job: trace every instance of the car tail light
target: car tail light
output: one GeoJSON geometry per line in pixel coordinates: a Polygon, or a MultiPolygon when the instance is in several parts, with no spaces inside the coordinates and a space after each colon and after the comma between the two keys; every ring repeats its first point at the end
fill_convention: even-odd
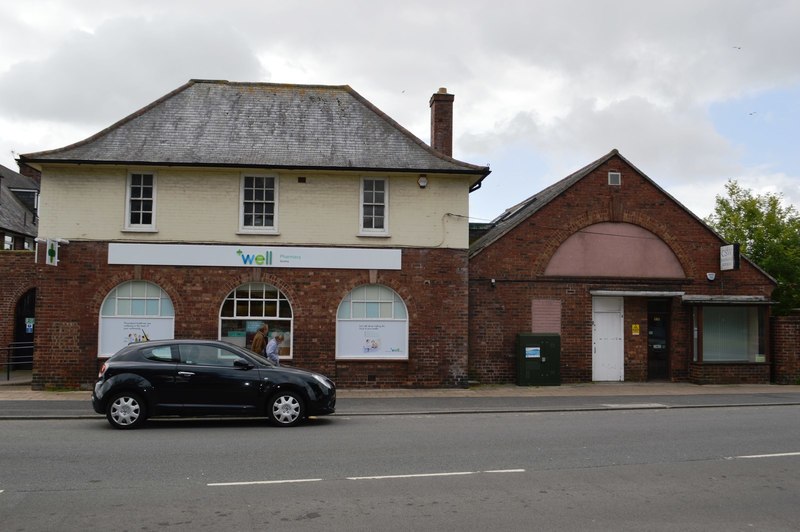
{"type": "Polygon", "coordinates": [[[107,368],[107,364],[105,363],[103,363],[98,374],[98,378],[102,378],[107,368]]]}

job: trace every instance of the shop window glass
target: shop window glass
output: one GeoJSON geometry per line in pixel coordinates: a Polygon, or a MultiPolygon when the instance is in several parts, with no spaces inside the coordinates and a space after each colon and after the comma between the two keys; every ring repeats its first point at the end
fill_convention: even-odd
{"type": "Polygon", "coordinates": [[[247,283],[238,287],[228,294],[221,306],[220,313],[220,339],[242,347],[249,348],[252,344],[253,337],[263,322],[269,326],[269,338],[273,337],[280,333],[285,337],[280,347],[280,355],[282,359],[292,359],[292,344],[293,314],[288,298],[275,286],[265,283],[247,283]]]}
{"type": "Polygon", "coordinates": [[[757,307],[746,307],[706,306],[701,309],[703,314],[702,329],[702,358],[704,362],[764,362],[764,312],[757,307]]]}
{"type": "Polygon", "coordinates": [[[406,306],[401,297],[391,288],[381,285],[363,285],[353,289],[341,302],[337,311],[336,357],[341,359],[408,359],[408,323],[406,306]]]}
{"type": "Polygon", "coordinates": [[[174,335],[174,308],[170,298],[158,285],[145,281],[136,280],[122,283],[110,291],[101,305],[98,354],[102,357],[109,356],[130,343],[159,339],[172,339],[174,335]]]}

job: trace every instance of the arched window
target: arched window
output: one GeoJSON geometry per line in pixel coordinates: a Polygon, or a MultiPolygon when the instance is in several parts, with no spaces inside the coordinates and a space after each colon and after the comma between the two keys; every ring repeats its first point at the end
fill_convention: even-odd
{"type": "Polygon", "coordinates": [[[220,339],[239,346],[249,348],[256,332],[263,322],[269,326],[269,339],[281,333],[284,338],[279,348],[281,359],[292,359],[292,344],[293,316],[291,306],[285,294],[276,287],[266,283],[253,282],[241,285],[228,294],[223,303],[220,312],[220,339]]]}
{"type": "Polygon", "coordinates": [[[142,341],[174,338],[174,309],[171,299],[158,285],[145,281],[127,281],[112,289],[106,297],[101,307],[99,333],[99,346],[98,355],[102,357],[109,356],[128,344],[142,341]]]}
{"type": "Polygon", "coordinates": [[[393,289],[380,285],[362,285],[352,290],[340,303],[337,314],[336,359],[408,359],[408,312],[402,299],[393,289]]]}

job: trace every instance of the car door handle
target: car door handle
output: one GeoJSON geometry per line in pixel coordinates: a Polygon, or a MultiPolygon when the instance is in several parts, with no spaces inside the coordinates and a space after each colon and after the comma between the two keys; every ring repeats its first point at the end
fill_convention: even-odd
{"type": "Polygon", "coordinates": [[[190,377],[195,375],[195,373],[191,372],[184,371],[180,371],[179,370],[178,375],[185,377],[190,377]]]}

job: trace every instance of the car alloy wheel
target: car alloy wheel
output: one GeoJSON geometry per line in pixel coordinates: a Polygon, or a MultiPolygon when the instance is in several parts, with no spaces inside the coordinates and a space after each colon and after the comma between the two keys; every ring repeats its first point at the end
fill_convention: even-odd
{"type": "Polygon", "coordinates": [[[139,426],[145,420],[145,408],[141,400],[136,394],[128,393],[122,393],[113,397],[109,402],[107,408],[107,418],[112,427],[119,429],[131,429],[139,426]]]}
{"type": "Polygon", "coordinates": [[[301,398],[295,392],[280,392],[272,397],[270,401],[269,416],[271,421],[275,424],[281,426],[293,426],[300,423],[304,416],[305,407],[301,398]]]}

